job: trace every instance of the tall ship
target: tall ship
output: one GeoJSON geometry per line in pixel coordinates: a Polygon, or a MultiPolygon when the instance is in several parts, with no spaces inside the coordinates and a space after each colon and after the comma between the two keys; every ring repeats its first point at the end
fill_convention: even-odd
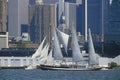
{"type": "Polygon", "coordinates": [[[98,66],[98,60],[99,56],[97,55],[96,55],[93,44],[91,33],[90,28],[89,30],[89,37],[88,46],[89,50],[88,57],[87,59],[83,57],[82,52],[78,43],[77,35],[76,34],[76,30],[73,28],[71,31],[71,35],[65,34],[67,33],[64,33],[58,29],[54,28],[53,35],[54,33],[53,42],[52,40],[53,46],[50,50],[49,52],[49,46],[47,43],[43,48],[43,45],[45,41],[45,38],[34,55],[33,53],[33,59],[39,59],[39,64],[36,64],[36,68],[41,68],[43,70],[76,70],[74,71],[79,70],[99,70],[102,68],[98,66]],[[72,53],[72,57],[70,58],[64,57],[62,52],[61,49],[59,42],[59,39],[63,45],[63,46],[65,50],[66,55],[70,54],[67,51],[67,49],[68,41],[70,36],[71,36],[72,40],[71,42],[72,48],[71,46],[72,53]]]}

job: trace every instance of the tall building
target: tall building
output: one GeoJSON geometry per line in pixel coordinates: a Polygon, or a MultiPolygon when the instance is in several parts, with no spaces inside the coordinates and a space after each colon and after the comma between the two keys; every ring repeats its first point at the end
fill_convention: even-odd
{"type": "Polygon", "coordinates": [[[76,9],[77,5],[73,3],[65,3],[65,22],[66,26],[70,29],[73,29],[70,27],[75,27],[76,29],[77,21],[76,9]]]}
{"type": "Polygon", "coordinates": [[[74,26],[76,29],[77,25],[77,18],[78,20],[77,13],[77,6],[79,6],[75,3],[70,3],[69,1],[67,2],[68,1],[65,2],[64,0],[60,0],[58,4],[57,2],[56,11],[56,26],[60,26],[61,24],[65,24],[67,30],[68,29],[72,29],[70,28],[74,26]]]}
{"type": "Polygon", "coordinates": [[[44,37],[47,36],[46,42],[47,41],[49,43],[50,43],[52,38],[51,39],[52,33],[52,27],[54,27],[55,23],[55,5],[49,4],[39,4],[39,5],[37,4],[32,6],[30,4],[29,7],[29,22],[30,26],[29,31],[31,39],[34,43],[41,43],[44,37]]]}
{"type": "Polygon", "coordinates": [[[0,32],[6,32],[6,10],[7,12],[6,7],[6,0],[0,0],[0,32]]]}
{"type": "MultiPolygon", "coordinates": [[[[105,31],[105,35],[104,40],[105,40],[104,45],[104,52],[106,55],[112,57],[110,56],[115,57],[119,55],[120,55],[119,51],[120,49],[120,36],[119,38],[120,34],[120,14],[119,16],[120,12],[120,1],[118,0],[110,0],[108,11],[109,11],[108,16],[108,26],[105,26],[105,30],[103,31],[105,31]]],[[[104,23],[106,22],[105,20],[104,23]]]]}
{"type": "Polygon", "coordinates": [[[7,14],[6,3],[7,5],[6,0],[0,0],[0,49],[4,48],[8,48],[8,33],[6,31],[6,18],[7,14]]]}
{"type": "Polygon", "coordinates": [[[100,34],[101,36],[102,32],[102,26],[104,29],[107,25],[108,27],[108,14],[109,0],[88,0],[88,26],[92,29],[90,30],[95,31],[92,33],[96,34],[100,34]]]}
{"type": "Polygon", "coordinates": [[[120,37],[119,39],[120,33],[120,14],[119,16],[120,12],[120,9],[119,11],[120,7],[120,3],[119,5],[120,1],[118,0],[112,0],[112,1],[109,7],[109,25],[106,29],[107,33],[106,31],[106,41],[109,42],[120,42],[120,37]]]}
{"type": "MultiPolygon", "coordinates": [[[[109,0],[87,0],[87,27],[91,28],[92,34],[94,34],[95,37],[101,39],[99,38],[103,38],[102,37],[105,32],[105,30],[104,30],[108,25],[108,12],[109,4],[109,0]]],[[[82,0],[82,5],[78,5],[77,10],[77,17],[79,17],[78,21],[77,19],[78,22],[77,31],[81,32],[82,35],[86,34],[85,33],[85,0],[82,0]]]]}
{"type": "Polygon", "coordinates": [[[24,27],[29,27],[27,26],[28,24],[28,8],[29,0],[9,0],[8,3],[8,26],[9,36],[20,37],[21,37],[22,33],[22,29],[24,29],[24,27]]]}
{"type": "MultiPolygon", "coordinates": [[[[87,23],[87,27],[91,28],[91,30],[94,35],[97,41],[98,39],[100,42],[100,38],[104,37],[103,34],[106,33],[106,30],[105,30],[108,25],[108,12],[110,0],[87,0],[87,23]]],[[[65,0],[65,2],[74,3],[75,3],[77,4],[76,9],[76,14],[77,18],[76,19],[76,23],[77,31],[81,33],[83,35],[85,35],[85,23],[86,25],[85,21],[86,17],[85,12],[85,2],[86,0],[65,0]]]]}

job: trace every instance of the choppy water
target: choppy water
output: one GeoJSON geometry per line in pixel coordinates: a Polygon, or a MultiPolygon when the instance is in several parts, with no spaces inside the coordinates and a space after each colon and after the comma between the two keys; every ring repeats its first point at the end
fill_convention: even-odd
{"type": "Polygon", "coordinates": [[[38,69],[34,70],[30,70],[16,69],[7,69],[3,70],[0,70],[0,80],[120,80],[120,70],[109,70],[93,71],[45,71],[38,69]]]}

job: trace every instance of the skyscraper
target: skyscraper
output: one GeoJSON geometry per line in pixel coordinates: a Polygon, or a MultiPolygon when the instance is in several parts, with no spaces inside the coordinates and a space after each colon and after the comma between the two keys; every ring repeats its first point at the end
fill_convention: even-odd
{"type": "Polygon", "coordinates": [[[6,0],[0,0],[0,32],[6,32],[6,10],[7,12],[6,7],[6,0]]]}
{"type": "MultiPolygon", "coordinates": [[[[65,25],[67,29],[72,29],[70,28],[74,26],[76,29],[77,23],[77,17],[78,19],[77,14],[77,4],[75,3],[69,3],[69,1],[67,2],[63,1],[65,0],[60,0],[58,4],[57,2],[56,14],[57,12],[56,16],[56,20],[57,26],[60,26],[61,24],[65,24],[65,25]]],[[[80,5],[81,5],[81,4],[80,3],[80,5]]]]}
{"type": "Polygon", "coordinates": [[[73,3],[65,3],[65,23],[68,28],[71,29],[71,27],[75,27],[76,30],[77,19],[76,10],[77,5],[73,3]]]}
{"type": "Polygon", "coordinates": [[[37,5],[29,6],[29,21],[30,27],[29,31],[31,39],[34,43],[41,43],[44,37],[47,36],[47,37],[46,41],[50,44],[52,37],[51,38],[52,34],[52,27],[54,27],[55,23],[55,5],[51,4],[35,4],[37,5]]]}
{"type": "MultiPolygon", "coordinates": [[[[92,34],[93,34],[102,38],[102,34],[104,34],[104,30],[107,25],[108,27],[108,12],[109,0],[87,0],[87,16],[88,16],[87,20],[88,18],[87,23],[87,27],[91,28],[92,34]]],[[[78,5],[77,10],[77,17],[79,17],[79,20],[76,21],[80,21],[78,23],[77,30],[83,34],[84,36],[85,31],[84,33],[85,29],[85,0],[82,0],[82,5],[78,5]]]]}
{"type": "Polygon", "coordinates": [[[118,0],[112,0],[111,4],[109,6],[109,26],[106,27],[106,40],[110,42],[115,42],[113,41],[118,42],[120,41],[120,38],[117,36],[120,36],[120,1],[118,0]]]}
{"type": "Polygon", "coordinates": [[[109,25],[105,27],[105,32],[106,30],[105,35],[105,44],[104,42],[105,46],[105,50],[104,48],[105,53],[106,53],[110,56],[114,56],[112,57],[119,55],[120,55],[119,51],[120,49],[120,36],[119,38],[120,34],[120,1],[118,0],[110,0],[109,9],[109,14],[108,12],[109,16],[108,23],[109,25]]]}
{"type": "Polygon", "coordinates": [[[23,26],[24,27],[28,25],[28,8],[29,0],[9,0],[8,3],[8,26],[9,36],[20,37],[22,33],[21,31],[23,30],[21,30],[23,26]]]}
{"type": "Polygon", "coordinates": [[[8,48],[8,33],[6,31],[6,14],[7,16],[6,11],[7,11],[6,8],[6,3],[7,5],[6,0],[0,0],[0,49],[3,48],[8,48]]]}

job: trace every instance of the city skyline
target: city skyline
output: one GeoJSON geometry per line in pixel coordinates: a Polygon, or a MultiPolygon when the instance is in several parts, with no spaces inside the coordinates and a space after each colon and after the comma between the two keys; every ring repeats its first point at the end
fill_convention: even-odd
{"type": "MultiPolygon", "coordinates": [[[[84,0],[66,0],[64,1],[68,3],[60,3],[58,6],[59,7],[64,5],[64,10],[62,11],[61,12],[59,8],[57,13],[59,13],[59,14],[55,16],[59,16],[59,19],[55,22],[59,22],[55,24],[58,26],[59,24],[60,17],[63,13],[65,15],[61,16],[65,18],[65,24],[68,28],[68,26],[70,27],[72,25],[70,20],[71,20],[70,18],[70,14],[72,15],[71,16],[72,18],[74,14],[77,17],[75,18],[74,16],[74,20],[72,20],[76,22],[72,22],[76,25],[76,30],[82,34],[83,36],[85,32],[84,33],[85,29],[84,30],[85,22],[84,17],[85,19],[84,11],[84,7],[85,9],[84,2],[85,4],[84,0]],[[74,4],[74,5],[76,4],[76,8],[75,7],[73,12],[75,12],[77,13],[72,14],[71,13],[73,13],[68,11],[70,11],[69,9],[70,5],[71,5],[74,4]],[[77,5],[76,3],[77,3],[78,2],[82,4],[77,5]],[[68,4],[69,3],[70,3],[69,7],[68,4]]],[[[88,3],[88,26],[91,27],[92,31],[94,31],[93,34],[100,34],[100,36],[102,32],[100,31],[102,31],[101,28],[102,24],[105,25],[103,26],[108,26],[107,23],[109,22],[106,22],[108,18],[106,16],[108,13],[108,6],[111,5],[112,3],[110,2],[113,2],[112,0],[108,0],[104,1],[104,4],[101,3],[101,1],[96,1],[95,3],[95,0],[89,0],[88,3]],[[105,18],[105,22],[103,21],[104,22],[103,24],[102,21],[102,12],[103,12],[104,17],[103,20],[104,20],[105,18]],[[95,4],[96,4],[96,5],[96,8],[92,9],[92,7],[95,7],[95,6],[91,6],[93,5],[95,4]],[[95,14],[94,17],[92,16],[91,15],[93,11],[96,11],[92,14],[95,14]],[[103,7],[105,11],[102,11],[102,4],[103,6],[103,7]],[[110,3],[111,3],[111,4],[108,4],[110,3]],[[99,15],[98,13],[99,11],[99,15]],[[93,19],[93,23],[92,21],[93,19]],[[96,24],[95,22],[96,20],[96,24]]],[[[19,19],[21,18],[21,20],[17,20],[19,21],[16,20],[13,22],[16,23],[15,21],[19,22],[18,23],[24,22],[20,25],[18,26],[23,27],[21,26],[25,27],[29,27],[27,26],[28,24],[28,22],[24,23],[25,18],[26,19],[27,22],[28,20],[27,21],[28,17],[24,18],[26,17],[23,18],[19,16],[21,15],[22,14],[23,14],[24,11],[25,12],[25,14],[28,14],[28,9],[26,8],[23,12],[23,9],[22,12],[21,11],[19,6],[18,13],[19,11],[20,15],[15,17],[19,17],[19,19]]],[[[9,0],[8,3],[8,26],[9,30],[8,28],[9,31],[11,29],[9,24],[12,22],[9,22],[12,18],[14,20],[14,17],[10,18],[12,16],[9,16],[9,13],[10,11],[13,12],[12,14],[15,12],[10,9],[9,8],[10,8],[9,5],[9,1],[10,1],[12,0],[9,0]]],[[[19,33],[19,36],[23,35],[22,34],[22,32],[24,28],[19,28],[18,31],[17,31],[18,30],[10,31],[9,32],[11,36],[11,32],[14,34],[16,34],[12,32],[16,31],[19,33]]],[[[48,2],[54,2],[55,5],[55,2],[59,1],[57,0],[51,0],[48,2]]],[[[44,3],[48,3],[44,1],[46,1],[47,0],[43,0],[44,3]]],[[[29,1],[27,0],[27,2],[32,1],[30,0],[29,1]]],[[[22,10],[23,8],[21,6],[21,8],[22,10]]],[[[108,29],[106,27],[104,28],[108,29]]],[[[17,37],[16,35],[15,37],[17,37]]],[[[19,3],[20,5],[20,2],[19,3]]],[[[27,4],[28,6],[28,3],[27,4]]]]}
{"type": "MultiPolygon", "coordinates": [[[[84,32],[81,32],[85,30],[83,28],[81,28],[82,31],[79,32],[84,33],[84,32]]],[[[79,22],[76,22],[79,23],[79,27],[81,24],[80,24],[81,22],[79,23],[79,22]]],[[[84,10],[81,12],[84,13],[84,10]]],[[[78,31],[80,30],[77,28],[78,31]]],[[[53,1],[53,0],[50,0],[50,1],[53,1]]],[[[56,2],[57,0],[54,0],[56,2]]],[[[81,19],[78,19],[77,21],[81,19]]],[[[81,26],[84,27],[84,25],[81,26]]],[[[73,0],[74,2],[75,0],[73,0]]],[[[77,2],[78,0],[76,0],[77,2]]],[[[80,15],[78,14],[78,16],[80,15]]],[[[83,22],[84,19],[82,21],[83,22]]],[[[45,1],[45,0],[42,1],[45,1]]],[[[80,11],[80,9],[79,10],[80,11]]],[[[10,24],[8,23],[8,24],[10,24]]],[[[67,0],[66,0],[67,1],[67,0]]],[[[68,2],[69,2],[69,1],[68,2]]],[[[80,18],[80,17],[79,17],[80,18]]],[[[9,19],[9,18],[8,18],[9,19]]],[[[8,20],[9,21],[9,20],[8,20]]],[[[83,23],[82,23],[83,24],[83,23]]]]}

